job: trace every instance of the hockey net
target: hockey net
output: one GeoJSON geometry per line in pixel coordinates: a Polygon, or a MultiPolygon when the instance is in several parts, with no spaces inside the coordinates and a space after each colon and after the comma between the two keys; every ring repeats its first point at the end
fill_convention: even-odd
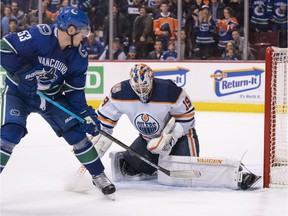
{"type": "Polygon", "coordinates": [[[288,187],[288,49],[286,48],[268,47],[266,51],[266,60],[265,83],[265,118],[264,125],[265,123],[264,138],[264,187],[288,187]]]}

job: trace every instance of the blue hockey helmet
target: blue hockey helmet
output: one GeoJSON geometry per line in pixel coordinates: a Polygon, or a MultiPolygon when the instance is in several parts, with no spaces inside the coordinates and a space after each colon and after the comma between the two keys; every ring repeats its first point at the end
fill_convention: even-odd
{"type": "Polygon", "coordinates": [[[88,16],[82,11],[77,8],[69,6],[67,7],[62,8],[57,17],[57,27],[62,30],[64,30],[71,36],[81,33],[86,37],[90,34],[90,29],[88,16]],[[75,28],[70,28],[71,26],[75,28]]]}

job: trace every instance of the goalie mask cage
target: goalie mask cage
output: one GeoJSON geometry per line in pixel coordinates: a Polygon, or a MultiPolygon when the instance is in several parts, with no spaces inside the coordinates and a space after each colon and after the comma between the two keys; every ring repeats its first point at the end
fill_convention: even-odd
{"type": "Polygon", "coordinates": [[[288,187],[288,70],[288,48],[268,47],[266,50],[266,60],[265,83],[265,91],[264,136],[264,187],[288,187]]]}

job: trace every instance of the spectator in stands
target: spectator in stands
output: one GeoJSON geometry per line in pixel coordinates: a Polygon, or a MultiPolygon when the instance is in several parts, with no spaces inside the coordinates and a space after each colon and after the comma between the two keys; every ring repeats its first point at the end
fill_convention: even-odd
{"type": "Polygon", "coordinates": [[[58,11],[61,6],[62,7],[65,7],[70,6],[70,0],[62,0],[61,3],[60,7],[59,6],[58,11]]]}
{"type": "Polygon", "coordinates": [[[83,48],[85,48],[87,50],[88,54],[88,58],[91,59],[99,59],[99,58],[103,52],[104,51],[104,47],[100,41],[96,40],[96,36],[94,32],[91,32],[87,39],[87,41],[83,44],[83,48]]]}
{"type": "Polygon", "coordinates": [[[233,16],[234,12],[232,8],[228,7],[225,7],[223,11],[224,19],[220,20],[216,20],[217,25],[218,29],[218,37],[219,41],[218,42],[218,46],[219,56],[221,56],[225,50],[226,46],[226,45],[228,42],[233,40],[232,35],[232,30],[237,29],[238,25],[238,20],[233,16]]]}
{"type": "Polygon", "coordinates": [[[20,3],[19,6],[20,8],[24,10],[24,14],[25,13],[27,14],[31,12],[35,13],[38,9],[38,7],[39,1],[37,0],[26,0],[29,1],[28,7],[28,11],[27,9],[27,5],[25,9],[25,10],[20,6],[20,3]]]}
{"type": "Polygon", "coordinates": [[[189,25],[190,24],[186,23],[188,18],[188,15],[189,11],[193,4],[193,0],[183,0],[182,3],[182,27],[184,27],[186,34],[188,34],[189,26],[189,25]]]}
{"type": "Polygon", "coordinates": [[[250,10],[249,14],[250,16],[249,18],[250,22],[249,27],[250,31],[265,31],[265,32],[271,29],[270,24],[270,17],[268,8],[270,7],[270,12],[271,10],[271,1],[265,0],[250,0],[249,3],[250,10]]]}
{"type": "MultiPolygon", "coordinates": [[[[220,20],[224,19],[224,15],[223,13],[225,6],[225,5],[222,0],[211,0],[209,4],[209,7],[211,11],[212,17],[212,19],[216,21],[216,20],[220,20]]],[[[219,41],[218,38],[218,28],[216,25],[214,32],[213,33],[213,37],[216,45],[219,41]]]]}
{"type": "Polygon", "coordinates": [[[197,0],[193,1],[191,6],[188,12],[185,23],[185,27],[188,37],[188,38],[191,42],[193,51],[198,51],[199,49],[196,44],[196,34],[194,30],[195,30],[194,25],[195,27],[195,22],[194,18],[197,17],[198,17],[199,11],[200,11],[203,4],[202,0],[197,0]]]}
{"type": "Polygon", "coordinates": [[[209,4],[209,8],[210,8],[213,20],[217,20],[217,19],[221,20],[224,19],[223,11],[225,6],[222,2],[221,0],[211,0],[209,4]]]}
{"type": "Polygon", "coordinates": [[[25,25],[25,29],[28,29],[30,27],[38,24],[38,18],[36,17],[31,17],[31,19],[27,20],[29,19],[26,20],[25,25]]]}
{"type": "MultiPolygon", "coordinates": [[[[238,59],[240,60],[244,60],[244,37],[240,37],[240,33],[239,30],[235,29],[232,31],[232,35],[233,41],[235,45],[235,53],[238,59]]],[[[248,43],[247,52],[247,60],[254,60],[254,57],[251,51],[249,44],[248,43]]]]}
{"type": "Polygon", "coordinates": [[[57,12],[61,4],[61,1],[59,0],[50,0],[50,2],[47,8],[51,13],[56,13],[56,10],[57,12]]]}
{"type": "Polygon", "coordinates": [[[132,45],[129,47],[128,55],[127,53],[126,61],[127,60],[133,60],[138,59],[137,53],[137,49],[136,46],[132,45]]]}
{"type": "MultiPolygon", "coordinates": [[[[126,58],[126,56],[124,52],[121,48],[121,42],[119,38],[114,38],[112,47],[113,49],[113,60],[125,60],[126,58]]],[[[104,51],[100,57],[99,60],[108,60],[109,58],[109,53],[108,46],[106,46],[104,51]]]]}
{"type": "Polygon", "coordinates": [[[20,31],[20,29],[18,27],[18,20],[13,18],[10,18],[9,23],[9,34],[14,33],[16,33],[20,31]]]}
{"type": "Polygon", "coordinates": [[[199,55],[200,59],[206,59],[211,57],[213,48],[215,44],[215,41],[213,36],[213,32],[215,28],[216,24],[214,20],[212,19],[212,15],[208,5],[204,4],[201,9],[201,10],[198,14],[198,16],[194,15],[195,24],[194,28],[196,29],[194,30],[196,37],[196,42],[197,46],[199,49],[199,55]]]}
{"type": "MultiPolygon", "coordinates": [[[[222,59],[224,59],[225,58],[227,53],[229,49],[232,49],[234,52],[234,54],[236,57],[235,44],[233,41],[229,41],[226,45],[225,51],[222,53],[222,59]]],[[[237,57],[238,59],[238,56],[237,57]]]]}
{"type": "Polygon", "coordinates": [[[168,3],[164,1],[163,1],[160,6],[161,12],[155,19],[153,23],[153,29],[157,38],[160,38],[162,41],[163,50],[166,50],[169,41],[175,41],[177,37],[176,38],[178,27],[178,21],[175,15],[169,12],[168,9],[169,11],[168,3]]]}
{"type": "Polygon", "coordinates": [[[273,2],[272,0],[272,4],[271,23],[271,28],[273,32],[279,31],[279,47],[287,47],[287,5],[287,0],[274,0],[273,2]]]}
{"type": "MultiPolygon", "coordinates": [[[[180,41],[180,58],[181,60],[185,59],[189,59],[190,57],[191,51],[190,53],[191,48],[191,44],[189,40],[188,41],[186,33],[184,29],[184,27],[181,31],[180,36],[181,40],[180,41]]],[[[177,51],[177,44],[175,44],[176,48],[177,51]]]]}
{"type": "MultiPolygon", "coordinates": [[[[9,30],[7,34],[9,34],[16,33],[20,31],[17,26],[18,24],[18,22],[16,18],[10,18],[9,23],[9,30]]],[[[3,36],[5,36],[4,34],[3,36]]]]}
{"type": "Polygon", "coordinates": [[[163,52],[163,54],[160,58],[160,60],[177,60],[177,53],[175,45],[173,41],[170,41],[168,44],[168,48],[167,50],[163,52]]]}
{"type": "MultiPolygon", "coordinates": [[[[49,0],[42,0],[42,23],[47,24],[52,24],[53,22],[53,21],[48,15],[47,17],[47,13],[46,13],[48,9],[47,9],[49,2],[49,0]]],[[[26,22],[30,23],[31,21],[31,19],[37,18],[39,21],[39,14],[38,7],[37,5],[37,9],[33,10],[27,15],[27,19],[26,22]]]]}
{"type": "Polygon", "coordinates": [[[149,3],[149,0],[148,3],[145,3],[144,1],[144,5],[147,6],[147,13],[152,14],[153,19],[155,19],[161,12],[160,5],[161,7],[162,0],[156,0],[152,3],[149,3]]]}
{"type": "Polygon", "coordinates": [[[145,6],[141,6],[139,9],[139,16],[137,16],[133,24],[133,33],[132,40],[133,44],[137,47],[138,53],[140,59],[146,59],[149,53],[153,48],[153,41],[154,37],[153,26],[153,21],[152,17],[148,14],[147,15],[147,10],[145,6]]]}
{"type": "MultiPolygon", "coordinates": [[[[14,1],[17,5],[19,10],[21,10],[23,13],[24,15],[25,13],[24,9],[25,11],[26,7],[28,11],[28,5],[30,0],[14,0],[2,1],[2,0],[0,1],[4,3],[4,5],[9,5],[12,9],[12,4],[14,1]]],[[[19,22],[18,20],[18,24],[19,26],[19,22]]],[[[15,14],[14,16],[16,17],[15,14]]]]}
{"type": "MultiPolygon", "coordinates": [[[[117,5],[113,5],[112,9],[113,21],[113,38],[119,38],[123,43],[123,41],[127,36],[128,38],[128,32],[130,28],[129,23],[129,22],[124,15],[119,12],[119,9],[117,5]]],[[[105,45],[109,44],[109,16],[108,14],[105,18],[104,23],[104,35],[103,37],[105,45]]]]}
{"type": "Polygon", "coordinates": [[[177,0],[166,0],[168,4],[169,12],[173,13],[177,18],[177,12],[178,14],[177,9],[177,0]]]}
{"type": "Polygon", "coordinates": [[[238,29],[241,35],[243,34],[244,22],[244,0],[227,0],[225,1],[224,2],[225,6],[231,7],[232,8],[234,12],[234,16],[238,21],[238,29]]]}
{"type": "Polygon", "coordinates": [[[12,12],[11,7],[6,5],[4,8],[4,15],[1,20],[1,25],[2,29],[1,33],[2,31],[2,36],[3,36],[9,33],[9,20],[12,18],[16,19],[16,17],[12,16],[12,12]]]}
{"type": "Polygon", "coordinates": [[[17,29],[20,30],[24,30],[25,19],[26,19],[25,15],[23,11],[19,9],[18,3],[16,1],[12,1],[11,4],[12,16],[16,17],[18,25],[17,29]]]}
{"type": "Polygon", "coordinates": [[[91,8],[87,11],[87,15],[88,15],[90,21],[91,31],[103,30],[104,22],[105,18],[108,14],[109,5],[109,1],[105,0],[91,0],[91,8]]]}
{"type": "Polygon", "coordinates": [[[224,59],[225,60],[238,60],[236,56],[235,57],[235,53],[234,49],[231,48],[225,51],[225,54],[226,52],[224,59]]]}
{"type": "Polygon", "coordinates": [[[130,38],[132,38],[132,31],[134,20],[135,20],[138,15],[139,17],[139,9],[141,6],[141,0],[132,0],[132,4],[128,4],[124,9],[124,10],[123,14],[125,15],[127,19],[130,23],[130,28],[129,33],[131,33],[127,36],[130,38]]]}
{"type": "Polygon", "coordinates": [[[162,44],[162,40],[158,39],[156,39],[154,43],[154,50],[149,53],[148,58],[149,59],[155,59],[159,60],[161,57],[163,53],[162,44]]]}

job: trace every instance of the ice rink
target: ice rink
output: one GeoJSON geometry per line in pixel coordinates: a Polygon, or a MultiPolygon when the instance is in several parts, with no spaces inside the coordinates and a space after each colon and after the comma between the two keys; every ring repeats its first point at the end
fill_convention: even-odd
{"type": "MultiPolygon", "coordinates": [[[[28,119],[28,134],[15,149],[11,158],[1,176],[1,216],[177,216],[288,216],[288,189],[262,189],[262,179],[253,190],[246,191],[225,189],[189,188],[172,187],[159,185],[156,181],[126,182],[116,182],[117,191],[115,201],[107,200],[90,182],[89,174],[85,175],[79,184],[86,191],[78,192],[72,192],[64,189],[71,182],[73,176],[80,164],[71,152],[71,147],[66,144],[62,138],[58,138],[46,123],[39,115],[33,114],[28,119]]],[[[263,114],[235,113],[207,112],[196,112],[196,126],[200,142],[201,156],[222,157],[234,159],[240,159],[245,151],[248,150],[243,162],[249,168],[257,174],[262,175],[263,157],[263,135],[264,121],[263,114]]],[[[127,144],[131,142],[138,134],[124,115],[116,127],[113,136],[127,144]]],[[[110,167],[109,152],[123,149],[114,143],[102,160],[106,168],[107,176],[111,176],[110,167]]]]}

